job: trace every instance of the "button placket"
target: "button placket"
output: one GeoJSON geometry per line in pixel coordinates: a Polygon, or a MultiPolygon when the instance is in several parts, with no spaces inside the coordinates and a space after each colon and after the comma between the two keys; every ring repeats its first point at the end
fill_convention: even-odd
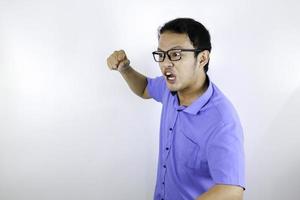
{"type": "Polygon", "coordinates": [[[169,129],[169,133],[168,131],[169,134],[167,136],[167,142],[165,146],[165,148],[164,148],[166,153],[163,155],[165,155],[164,160],[165,164],[166,163],[168,156],[169,156],[173,141],[174,133],[174,129],[178,116],[178,112],[176,112],[176,115],[173,122],[172,123],[169,129]]]}
{"type": "Polygon", "coordinates": [[[162,193],[164,198],[165,194],[165,185],[166,187],[165,179],[167,172],[168,167],[167,164],[167,160],[170,154],[171,149],[173,141],[174,133],[174,129],[178,116],[178,112],[174,112],[176,113],[176,115],[168,130],[168,133],[166,137],[166,144],[164,148],[163,155],[163,161],[162,165],[163,177],[162,177],[163,179],[161,183],[162,185],[161,190],[162,188],[161,195],[162,193]]]}
{"type": "Polygon", "coordinates": [[[164,166],[163,164],[164,168],[163,166],[164,172],[162,183],[161,192],[163,199],[165,196],[165,178],[167,169],[165,164],[164,166]]]}

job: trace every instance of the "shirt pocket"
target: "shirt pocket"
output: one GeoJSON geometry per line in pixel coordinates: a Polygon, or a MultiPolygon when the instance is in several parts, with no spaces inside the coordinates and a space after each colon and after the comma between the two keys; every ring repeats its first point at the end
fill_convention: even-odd
{"type": "Polygon", "coordinates": [[[181,134],[183,138],[182,141],[181,141],[184,146],[184,148],[182,148],[183,153],[185,157],[185,163],[186,167],[193,169],[197,169],[199,167],[200,161],[199,156],[201,148],[197,142],[196,143],[196,139],[192,132],[185,131],[181,130],[180,133],[181,134]]]}

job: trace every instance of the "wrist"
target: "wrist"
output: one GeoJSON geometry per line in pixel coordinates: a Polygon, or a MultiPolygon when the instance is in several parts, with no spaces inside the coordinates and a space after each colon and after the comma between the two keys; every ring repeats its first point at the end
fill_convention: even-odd
{"type": "Polygon", "coordinates": [[[128,66],[123,68],[120,70],[118,71],[122,74],[126,74],[130,69],[132,69],[130,65],[128,65],[128,66]]]}

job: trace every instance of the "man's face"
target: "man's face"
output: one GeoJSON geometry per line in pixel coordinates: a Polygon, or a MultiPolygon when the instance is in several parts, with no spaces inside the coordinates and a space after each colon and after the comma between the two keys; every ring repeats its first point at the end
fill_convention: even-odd
{"type": "MultiPolygon", "coordinates": [[[[195,85],[199,78],[201,73],[204,73],[204,69],[199,66],[198,61],[194,56],[194,52],[181,52],[181,59],[177,61],[170,61],[168,56],[166,54],[164,61],[159,63],[161,71],[165,78],[168,88],[172,91],[176,91],[180,92],[187,91],[195,85]]],[[[159,40],[158,50],[166,51],[172,49],[194,49],[194,48],[189,38],[186,34],[181,34],[169,32],[164,32],[166,33],[161,34],[159,40]]]]}

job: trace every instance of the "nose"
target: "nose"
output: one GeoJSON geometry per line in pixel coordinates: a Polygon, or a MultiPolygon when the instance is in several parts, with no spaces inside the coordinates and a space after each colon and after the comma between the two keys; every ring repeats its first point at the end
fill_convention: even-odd
{"type": "Polygon", "coordinates": [[[160,62],[160,66],[162,69],[165,68],[169,68],[174,66],[173,62],[170,60],[168,56],[166,56],[163,62],[160,62]]]}

